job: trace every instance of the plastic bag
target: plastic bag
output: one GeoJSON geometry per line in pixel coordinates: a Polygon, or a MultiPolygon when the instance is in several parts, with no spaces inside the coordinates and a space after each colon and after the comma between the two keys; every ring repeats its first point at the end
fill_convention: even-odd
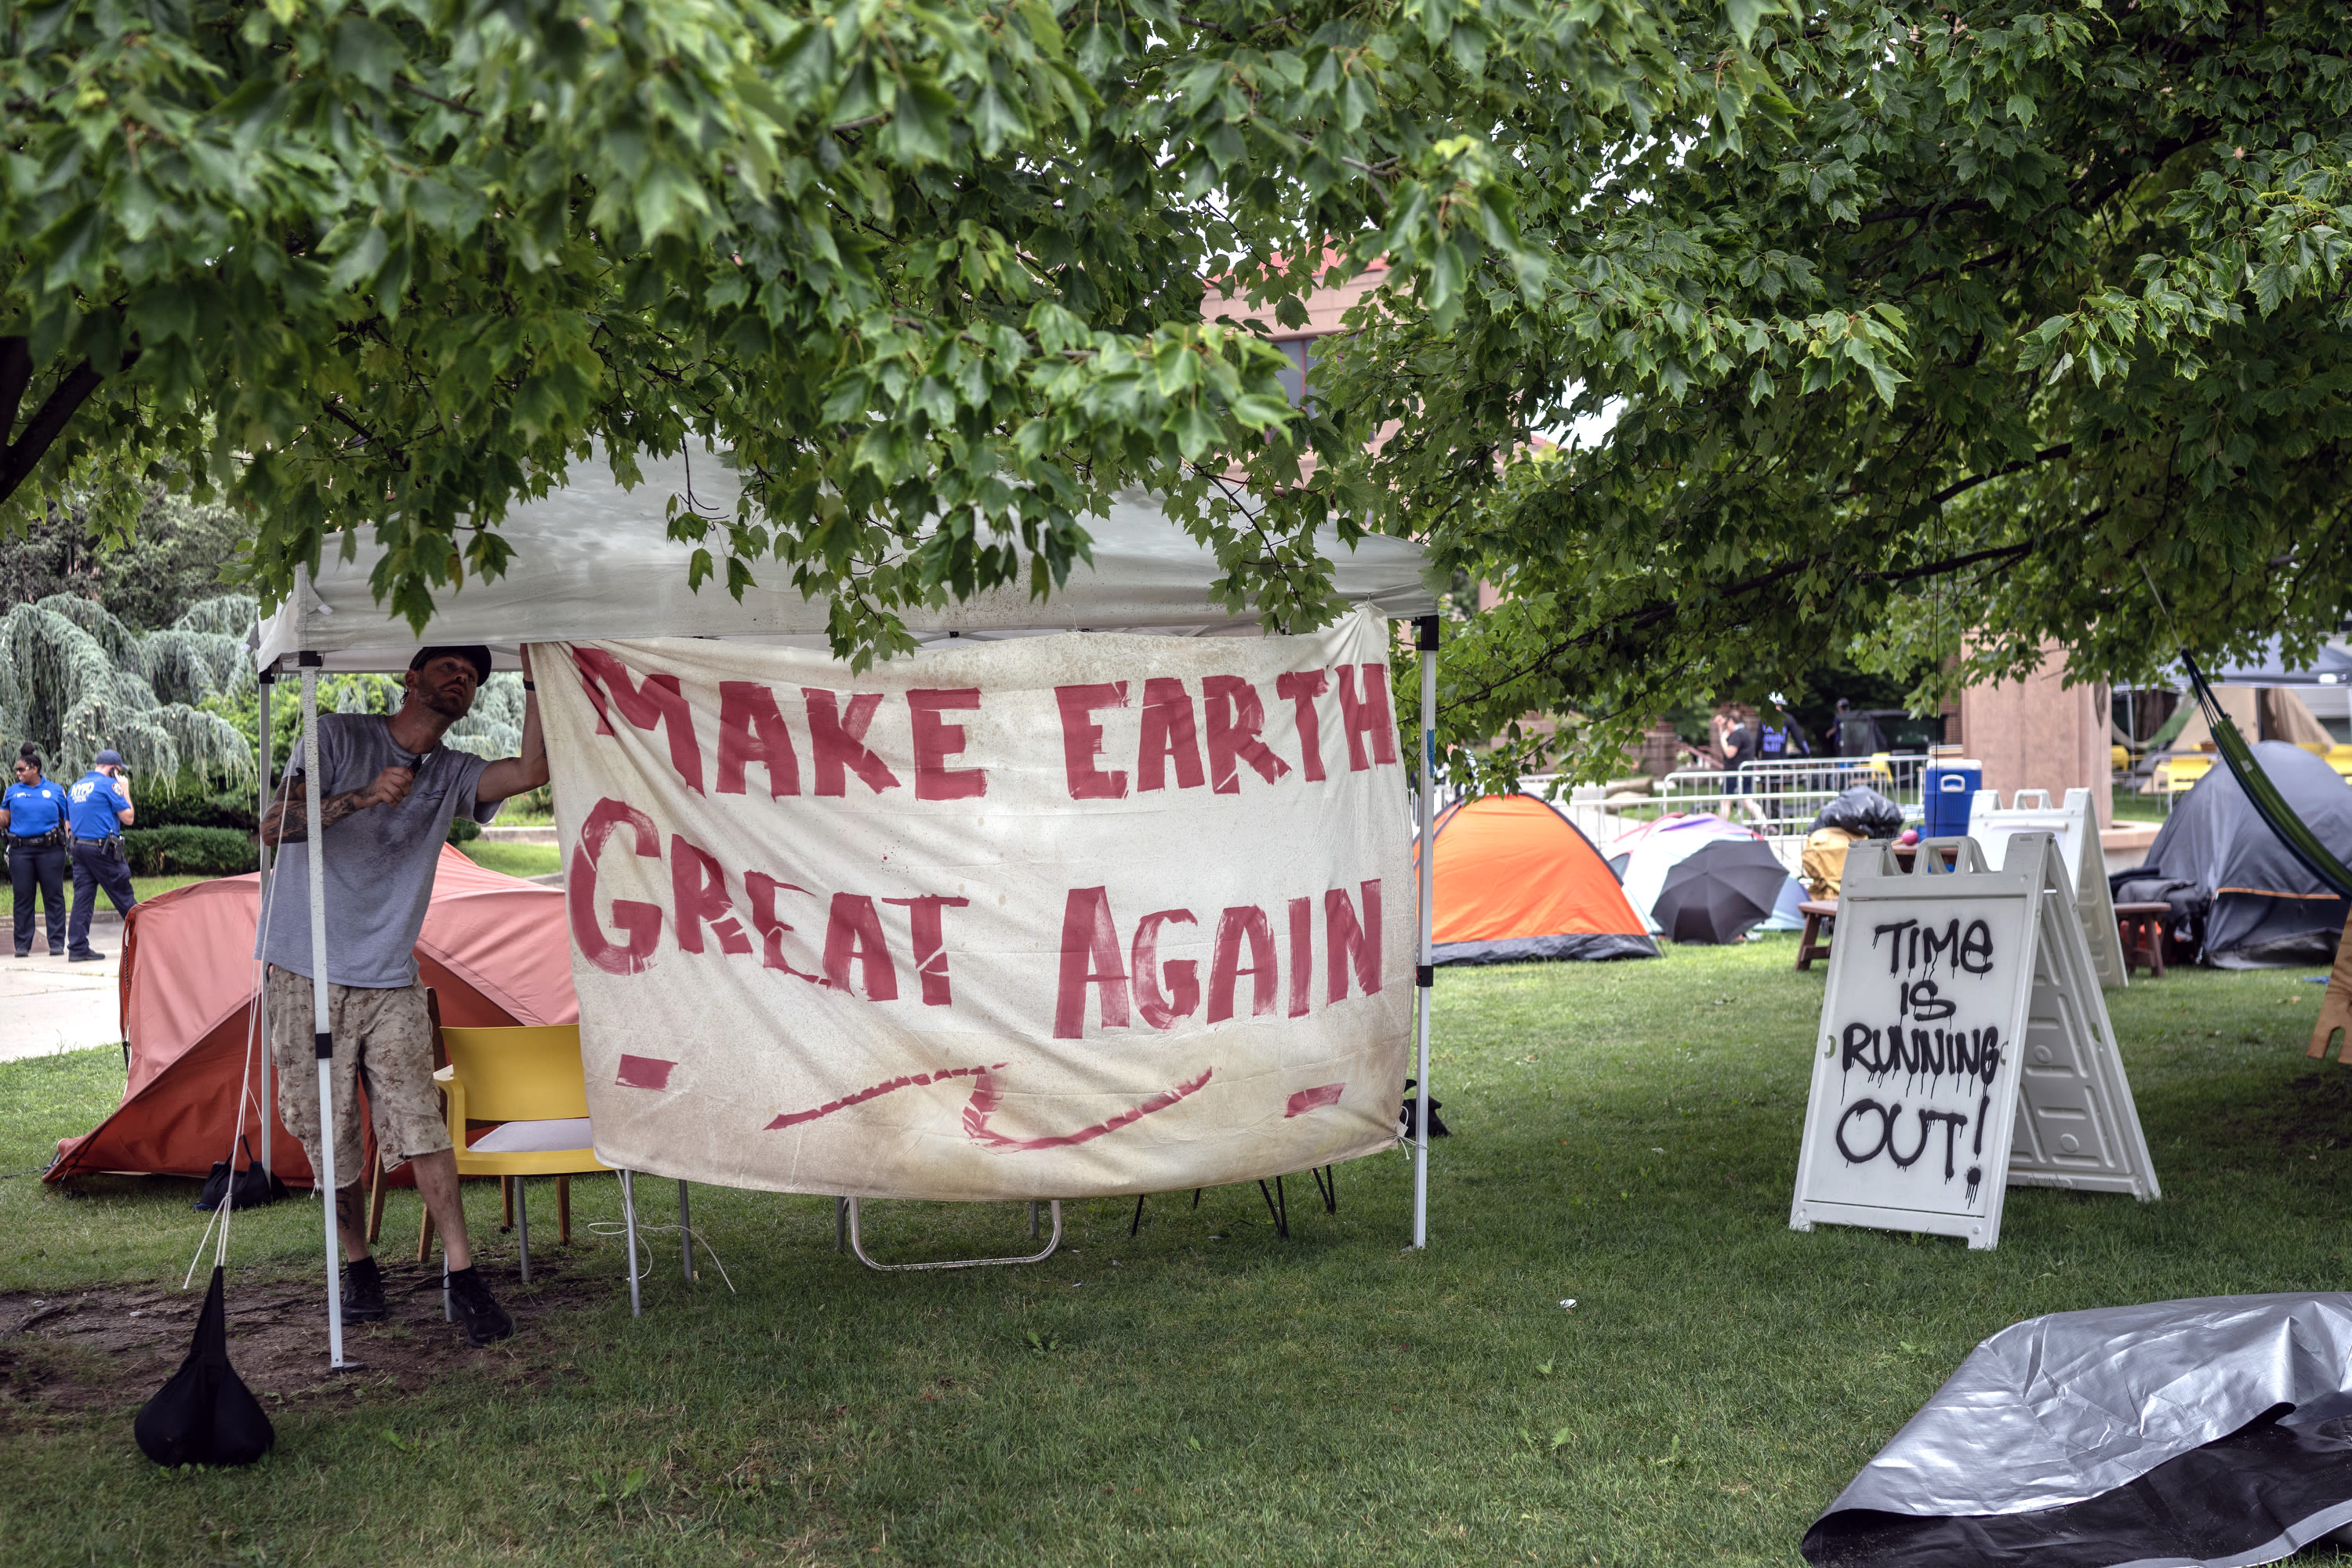
{"type": "Polygon", "coordinates": [[[1811,823],[1809,831],[1835,826],[1864,839],[1892,839],[1905,829],[1901,806],[1867,784],[1850,787],[1822,807],[1811,823]]]}

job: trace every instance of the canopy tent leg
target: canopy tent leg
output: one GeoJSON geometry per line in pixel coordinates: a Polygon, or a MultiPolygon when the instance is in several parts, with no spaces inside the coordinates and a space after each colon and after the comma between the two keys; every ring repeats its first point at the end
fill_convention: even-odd
{"type": "Polygon", "coordinates": [[[332,1078],[332,1037],[331,1033],[323,871],[324,847],[318,735],[317,684],[321,658],[314,652],[300,653],[307,837],[307,864],[314,1021],[314,1051],[317,1063],[320,1138],[315,1153],[320,1169],[324,1238],[331,1369],[346,1371],[341,1304],[338,1219],[339,1185],[335,1146],[332,1078]]]}
{"type": "MultiPolygon", "coordinates": [[[[258,1051],[259,1115],[261,1138],[260,1159],[266,1173],[274,1175],[273,1135],[276,1114],[267,1005],[257,1000],[257,1039],[258,1051]]],[[[258,676],[257,823],[267,816],[270,805],[273,745],[271,724],[271,697],[275,672],[264,671],[258,676]]],[[[259,908],[265,913],[270,907],[270,889],[273,858],[270,847],[257,837],[259,908]]]]}
{"type": "Polygon", "coordinates": [[[636,1266],[637,1232],[634,1196],[633,1172],[624,1167],[619,1173],[625,1213],[630,1296],[633,1319],[642,1315],[640,1273],[636,1266]]]}
{"type": "Polygon", "coordinates": [[[1431,997],[1433,985],[1433,826],[1435,767],[1434,725],[1439,619],[1433,615],[1417,619],[1417,648],[1421,679],[1421,785],[1419,805],[1419,923],[1416,973],[1417,1033],[1416,1044],[1418,1103],[1415,1107],[1412,1248],[1422,1249],[1427,1246],[1427,1192],[1430,1084],[1431,997]]]}

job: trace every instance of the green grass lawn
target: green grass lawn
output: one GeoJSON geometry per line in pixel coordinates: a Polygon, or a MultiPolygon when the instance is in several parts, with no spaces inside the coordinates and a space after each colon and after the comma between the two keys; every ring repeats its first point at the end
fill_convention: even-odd
{"type": "MultiPolygon", "coordinates": [[[[10,1563],[1790,1563],[1806,1524],[1985,1333],[2044,1311],[2210,1293],[2352,1288],[2343,1215],[2352,1193],[2352,1070],[2302,1055],[2320,990],[2292,973],[2178,973],[2111,997],[2165,1198],[2157,1204],[2024,1188],[2011,1192],[1998,1251],[1900,1235],[1786,1226],[1822,973],[1791,973],[1789,939],[1638,963],[1440,972],[1437,1090],[1454,1134],[1433,1155],[1431,1249],[1406,1252],[1409,1163],[1393,1152],[1341,1168],[1336,1220],[1291,1183],[1292,1237],[1277,1238],[1255,1186],[1152,1199],[1132,1241],[1129,1202],[1073,1204],[1065,1252],[1037,1268],[885,1277],[833,1252],[830,1200],[696,1189],[696,1216],[735,1281],[680,1282],[674,1237],[656,1237],[645,1319],[629,1319],[619,1244],[583,1233],[562,1266],[595,1289],[561,1308],[510,1289],[527,1333],[431,1381],[364,1379],[274,1406],[279,1448],[247,1473],[161,1473],[130,1442],[131,1388],[99,1413],[0,1395],[0,1534],[10,1563]]],[[[19,1174],[0,1183],[0,1289],[54,1294],[90,1281],[178,1279],[201,1230],[185,1182],[92,1181],[77,1199],[19,1174]]],[[[23,1173],[112,1105],[121,1060],[102,1051],[0,1065],[0,1172],[23,1173]]],[[[873,1245],[898,1257],[1007,1250],[1021,1238],[1014,1206],[872,1205],[873,1245]]],[[[319,1211],[299,1201],[239,1218],[232,1290],[316,1268],[319,1211]]],[[[617,1218],[613,1182],[576,1188],[576,1222],[617,1218]]],[[[0,1373],[39,1365],[23,1335],[0,1343],[0,1373]]],[[[386,1236],[415,1235],[415,1197],[398,1194],[386,1236]]],[[[486,1260],[512,1287],[511,1237],[491,1239],[486,1260]]],[[[415,1307],[396,1335],[454,1334],[415,1307]]],[[[471,1194],[478,1231],[495,1223],[495,1190],[471,1194]]],[[[551,1202],[532,1207],[552,1258],[551,1202]]]]}
{"type": "MultiPolygon", "coordinates": [[[[144,900],[162,892],[209,879],[201,875],[175,875],[136,877],[132,879],[133,892],[138,899],[144,900]]],[[[0,879],[0,915],[13,915],[14,905],[13,886],[0,879]]],[[[64,887],[65,898],[69,910],[73,894],[69,870],[64,887]]],[[[101,891],[98,896],[98,909],[109,911],[112,907],[101,891]]],[[[37,911],[39,899],[36,895],[37,911]]]]}
{"type": "Polygon", "coordinates": [[[2139,795],[2136,786],[2131,788],[2115,787],[2111,795],[2111,820],[2116,824],[2133,823],[2161,824],[2168,816],[2167,804],[2163,797],[2139,795]]]}
{"type": "Polygon", "coordinates": [[[499,842],[478,838],[459,846],[461,851],[484,867],[515,877],[527,878],[552,873],[561,868],[561,851],[558,846],[499,842]]]}

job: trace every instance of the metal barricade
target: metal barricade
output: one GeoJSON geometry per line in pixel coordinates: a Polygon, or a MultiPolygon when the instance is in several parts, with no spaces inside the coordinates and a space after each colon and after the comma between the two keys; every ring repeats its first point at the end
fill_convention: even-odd
{"type": "MultiPolygon", "coordinates": [[[[1562,804],[1571,821],[1608,856],[1612,841],[1641,824],[1672,815],[1714,814],[1759,832],[1792,875],[1800,872],[1803,844],[1812,820],[1824,805],[1850,787],[1864,784],[1895,802],[1911,826],[1924,820],[1923,777],[1929,759],[1923,754],[1881,753],[1857,758],[1803,758],[1748,763],[1737,770],[1678,770],[1658,780],[1647,790],[1598,785],[1575,786],[1562,804]]],[[[1554,781],[1547,777],[1523,781],[1528,793],[1544,794],[1554,781]]]]}

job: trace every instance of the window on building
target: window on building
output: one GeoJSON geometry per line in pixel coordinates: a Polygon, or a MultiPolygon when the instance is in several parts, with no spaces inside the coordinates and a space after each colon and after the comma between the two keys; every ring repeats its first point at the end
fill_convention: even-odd
{"type": "Polygon", "coordinates": [[[1305,405],[1308,403],[1310,376],[1317,355],[1314,338],[1302,338],[1280,342],[1276,344],[1290,361],[1290,367],[1278,374],[1286,395],[1293,405],[1305,405]]]}

